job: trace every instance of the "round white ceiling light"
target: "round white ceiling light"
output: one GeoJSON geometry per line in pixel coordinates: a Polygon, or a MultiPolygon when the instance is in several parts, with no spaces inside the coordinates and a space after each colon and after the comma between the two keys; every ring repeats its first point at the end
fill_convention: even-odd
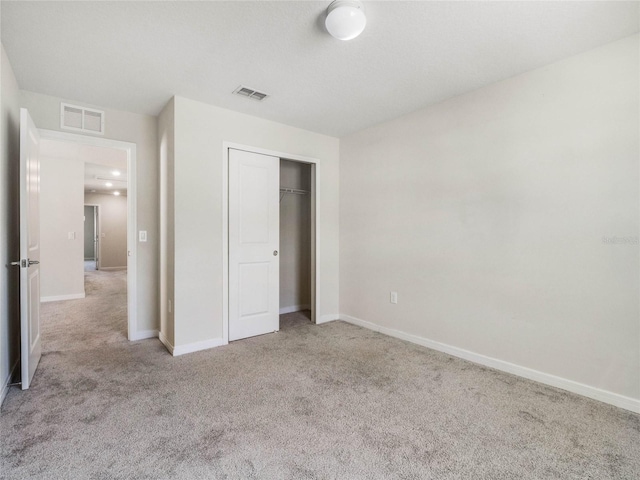
{"type": "Polygon", "coordinates": [[[326,29],[333,37],[342,40],[350,40],[355,38],[362,33],[366,25],[366,18],[363,6],[360,1],[352,0],[335,0],[329,5],[325,22],[326,29]]]}

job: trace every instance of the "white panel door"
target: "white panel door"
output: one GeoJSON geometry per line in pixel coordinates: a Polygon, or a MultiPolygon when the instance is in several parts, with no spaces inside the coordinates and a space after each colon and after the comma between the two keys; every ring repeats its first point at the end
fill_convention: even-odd
{"type": "Polygon", "coordinates": [[[276,157],[238,150],[229,149],[229,341],[279,331],[279,177],[280,159],[276,157]]]}
{"type": "Polygon", "coordinates": [[[20,263],[21,340],[21,389],[28,389],[30,385],[41,356],[40,313],[40,272],[39,263],[40,259],[39,202],[40,186],[39,133],[27,110],[21,108],[20,116],[20,263]]]}

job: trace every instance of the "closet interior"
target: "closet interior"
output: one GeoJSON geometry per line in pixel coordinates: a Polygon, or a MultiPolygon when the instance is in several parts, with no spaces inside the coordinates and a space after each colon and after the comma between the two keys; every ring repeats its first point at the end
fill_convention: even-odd
{"type": "Polygon", "coordinates": [[[281,159],[280,166],[280,315],[299,311],[311,321],[312,284],[311,279],[312,271],[311,264],[312,260],[311,249],[312,244],[311,185],[311,165],[303,163],[281,159]]]}

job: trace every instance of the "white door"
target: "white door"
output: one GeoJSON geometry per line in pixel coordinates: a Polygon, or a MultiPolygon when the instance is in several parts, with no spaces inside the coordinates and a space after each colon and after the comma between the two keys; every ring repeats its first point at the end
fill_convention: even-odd
{"type": "Polygon", "coordinates": [[[21,346],[21,389],[28,389],[32,380],[41,356],[40,320],[40,270],[39,265],[40,255],[39,208],[40,178],[39,142],[39,133],[27,110],[21,108],[20,115],[20,274],[21,346]]]}
{"type": "Polygon", "coordinates": [[[229,149],[229,341],[236,340],[279,330],[279,180],[280,159],[276,157],[238,150],[229,149]]]}

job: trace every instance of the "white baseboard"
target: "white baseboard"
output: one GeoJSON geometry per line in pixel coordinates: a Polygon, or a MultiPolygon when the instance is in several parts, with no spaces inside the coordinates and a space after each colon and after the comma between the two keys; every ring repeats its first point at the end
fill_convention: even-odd
{"type": "Polygon", "coordinates": [[[19,357],[14,363],[13,367],[11,368],[7,377],[3,382],[0,392],[0,409],[8,393],[9,389],[9,383],[11,383],[11,379],[14,378],[14,375],[19,364],[19,357]]]}
{"type": "Polygon", "coordinates": [[[341,316],[338,314],[326,314],[316,318],[316,324],[320,324],[329,322],[341,319],[341,316]]]}
{"type": "Polygon", "coordinates": [[[67,300],[80,299],[85,298],[85,293],[83,292],[84,293],[72,294],[68,295],[52,296],[41,297],[40,301],[43,303],[50,302],[67,300]]]}
{"type": "Polygon", "coordinates": [[[170,343],[164,334],[160,331],[158,335],[158,337],[160,341],[167,349],[172,356],[174,351],[174,346],[170,343]]]}
{"type": "Polygon", "coordinates": [[[226,343],[223,338],[216,338],[212,339],[196,342],[184,345],[173,346],[172,352],[173,356],[178,356],[199,351],[209,349],[228,344],[226,343]]]}
{"type": "Polygon", "coordinates": [[[501,360],[421,337],[390,328],[380,326],[364,320],[340,313],[340,319],[346,322],[429,348],[479,364],[509,373],[558,388],[622,408],[633,412],[640,413],[640,400],[614,393],[567,379],[542,372],[501,360]]]}
{"type": "Polygon", "coordinates": [[[100,267],[99,270],[102,271],[119,271],[126,270],[127,268],[127,266],[123,266],[119,267],[100,267]]]}
{"type": "Polygon", "coordinates": [[[296,312],[306,310],[310,310],[310,305],[293,305],[295,306],[284,307],[280,308],[279,313],[280,314],[284,314],[296,312]]]}
{"type": "Polygon", "coordinates": [[[158,330],[144,330],[146,331],[142,331],[136,332],[134,333],[129,340],[131,341],[135,341],[153,338],[158,338],[159,334],[158,330]]]}

